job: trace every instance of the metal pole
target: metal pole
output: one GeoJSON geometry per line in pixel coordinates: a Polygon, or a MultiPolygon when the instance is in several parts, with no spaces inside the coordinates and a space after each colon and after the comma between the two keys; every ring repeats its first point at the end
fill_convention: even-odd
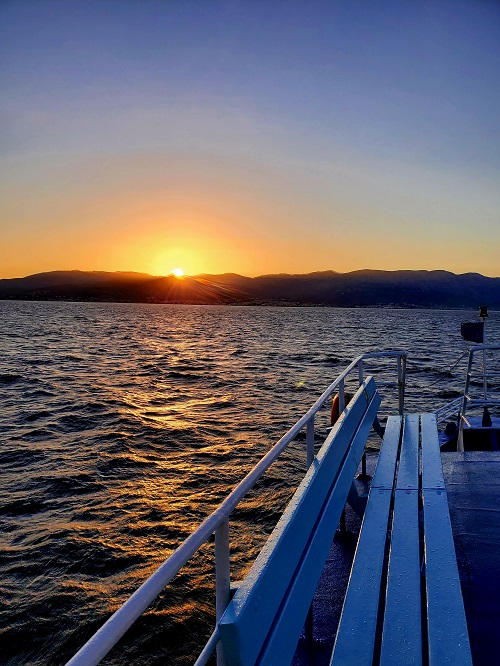
{"type": "Polygon", "coordinates": [[[463,452],[464,450],[463,432],[464,428],[464,420],[467,406],[468,394],[470,382],[472,367],[474,348],[469,349],[469,355],[467,371],[461,410],[460,416],[459,431],[457,443],[457,451],[463,452]]]}
{"type": "Polygon", "coordinates": [[[309,468],[312,463],[314,459],[314,441],[315,437],[314,426],[314,414],[307,423],[306,430],[306,438],[307,460],[307,468],[309,468]]]}
{"type": "MultiPolygon", "coordinates": [[[[229,537],[229,521],[227,519],[220,524],[215,533],[215,553],[216,587],[216,621],[218,622],[227,606],[230,599],[230,560],[229,537]]],[[[219,643],[217,646],[217,666],[225,666],[225,660],[223,650],[223,646],[219,643]]]]}
{"type": "Polygon", "coordinates": [[[344,379],[343,377],[339,384],[339,417],[345,408],[345,384],[344,379]]]}
{"type": "Polygon", "coordinates": [[[403,416],[404,408],[404,396],[405,382],[404,380],[406,372],[406,358],[398,355],[397,360],[398,382],[398,392],[399,414],[403,416]]]}
{"type": "MultiPolygon", "coordinates": [[[[483,349],[483,391],[485,403],[487,400],[487,396],[488,390],[487,386],[486,365],[486,351],[487,350],[483,349]]],[[[486,345],[487,341],[486,340],[486,319],[483,315],[483,345],[486,345]]]]}

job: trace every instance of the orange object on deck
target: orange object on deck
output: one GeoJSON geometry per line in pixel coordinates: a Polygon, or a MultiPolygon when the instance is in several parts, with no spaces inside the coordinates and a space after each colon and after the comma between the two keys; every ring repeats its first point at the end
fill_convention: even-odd
{"type": "MultiPolygon", "coordinates": [[[[330,422],[332,427],[336,423],[340,415],[340,403],[339,392],[334,397],[332,401],[331,413],[331,417],[330,422]]],[[[344,401],[345,403],[344,408],[350,401],[352,396],[348,393],[344,393],[344,401]]]]}

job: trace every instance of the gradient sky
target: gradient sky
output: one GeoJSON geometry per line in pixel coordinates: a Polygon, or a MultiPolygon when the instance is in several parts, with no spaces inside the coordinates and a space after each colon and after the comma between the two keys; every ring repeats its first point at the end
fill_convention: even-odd
{"type": "Polygon", "coordinates": [[[496,1],[344,1],[88,0],[44,1],[0,0],[0,277],[14,277],[54,269],[131,270],[165,275],[178,266],[190,274],[232,272],[248,275],[321,270],[393,269],[437,269],[500,276],[500,3],[496,1]]]}

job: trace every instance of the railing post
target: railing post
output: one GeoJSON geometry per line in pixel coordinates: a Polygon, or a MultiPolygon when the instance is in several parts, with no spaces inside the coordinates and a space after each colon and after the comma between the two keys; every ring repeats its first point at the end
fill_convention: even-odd
{"type": "MultiPolygon", "coordinates": [[[[227,606],[230,599],[230,561],[229,538],[229,522],[227,518],[220,524],[215,533],[215,556],[216,590],[216,621],[218,622],[227,606]]],[[[217,646],[217,666],[225,666],[225,660],[223,652],[223,646],[219,643],[217,646]]]]}
{"type": "Polygon", "coordinates": [[[474,351],[472,347],[469,351],[468,367],[467,368],[463,399],[460,413],[459,430],[457,441],[457,451],[464,452],[464,447],[463,435],[464,427],[464,421],[467,408],[468,395],[472,373],[473,357],[474,351]]]}
{"type": "Polygon", "coordinates": [[[314,459],[314,441],[315,437],[314,426],[314,415],[307,421],[306,432],[306,438],[307,460],[307,470],[312,463],[314,459]]]}
{"type": "Polygon", "coordinates": [[[344,379],[343,377],[339,384],[338,389],[339,387],[339,417],[345,408],[345,384],[344,379]]]}
{"type": "Polygon", "coordinates": [[[405,387],[406,365],[406,358],[399,355],[397,357],[398,385],[398,392],[399,414],[402,416],[404,413],[404,395],[405,387]]]}
{"type": "Polygon", "coordinates": [[[486,364],[486,349],[485,351],[484,346],[486,343],[486,332],[485,319],[483,316],[483,393],[485,402],[487,401],[488,392],[486,364]]]}
{"type": "Polygon", "coordinates": [[[361,386],[363,382],[364,378],[363,371],[363,362],[361,358],[358,363],[358,369],[359,385],[361,386]]]}

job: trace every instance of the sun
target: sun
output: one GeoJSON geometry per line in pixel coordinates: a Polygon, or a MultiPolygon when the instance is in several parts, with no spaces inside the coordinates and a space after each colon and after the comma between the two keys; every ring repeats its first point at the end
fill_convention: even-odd
{"type": "Polygon", "coordinates": [[[180,268],[176,268],[171,270],[171,274],[178,278],[180,278],[184,276],[184,271],[180,268]]]}

